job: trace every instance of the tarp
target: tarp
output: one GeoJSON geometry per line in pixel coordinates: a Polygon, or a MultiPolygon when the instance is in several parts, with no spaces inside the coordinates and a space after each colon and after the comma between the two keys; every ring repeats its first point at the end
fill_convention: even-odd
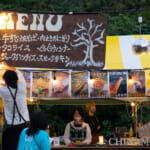
{"type": "Polygon", "coordinates": [[[106,41],[106,50],[105,61],[106,59],[105,65],[106,63],[105,69],[139,69],[150,68],[150,53],[148,53],[144,55],[139,56],[134,54],[132,50],[132,46],[135,40],[140,37],[144,38],[150,42],[150,35],[140,35],[142,36],[136,35],[129,35],[125,36],[107,36],[106,41]]]}

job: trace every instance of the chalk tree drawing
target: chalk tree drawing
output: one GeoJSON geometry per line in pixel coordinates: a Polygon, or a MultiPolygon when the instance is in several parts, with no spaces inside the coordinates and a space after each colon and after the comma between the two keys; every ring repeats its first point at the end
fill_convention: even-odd
{"type": "Polygon", "coordinates": [[[93,56],[93,52],[94,48],[98,47],[100,44],[104,44],[103,37],[105,29],[101,29],[102,25],[102,23],[97,25],[93,23],[94,21],[94,19],[89,19],[88,17],[87,21],[89,24],[89,28],[87,28],[85,27],[83,22],[80,24],[77,23],[78,29],[75,29],[73,33],[71,34],[77,37],[78,38],[73,41],[74,43],[71,42],[70,45],[75,48],[76,48],[82,45],[85,45],[86,49],[82,51],[85,53],[85,56],[83,60],[81,61],[71,61],[66,64],[66,66],[92,66],[101,67],[105,64],[104,63],[99,61],[100,62],[95,62],[93,56]],[[95,34],[99,32],[100,33],[98,37],[95,34]]]}

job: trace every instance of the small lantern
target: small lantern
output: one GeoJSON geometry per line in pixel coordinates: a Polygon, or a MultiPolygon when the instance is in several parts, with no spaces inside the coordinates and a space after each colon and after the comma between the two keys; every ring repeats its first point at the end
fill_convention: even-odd
{"type": "Polygon", "coordinates": [[[133,44],[132,48],[135,55],[142,55],[148,53],[150,48],[149,42],[145,39],[140,37],[141,38],[136,39],[134,43],[133,44]]]}
{"type": "Polygon", "coordinates": [[[103,145],[104,143],[104,136],[99,136],[99,143],[97,144],[103,145]]]}

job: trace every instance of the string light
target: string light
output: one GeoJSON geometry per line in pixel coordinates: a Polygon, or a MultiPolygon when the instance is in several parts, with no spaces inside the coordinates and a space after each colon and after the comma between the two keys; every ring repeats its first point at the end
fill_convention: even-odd
{"type": "Polygon", "coordinates": [[[92,72],[90,72],[90,79],[89,80],[90,84],[93,84],[94,80],[92,74],[92,72]]]}
{"type": "Polygon", "coordinates": [[[135,105],[134,101],[133,103],[132,101],[131,106],[134,107],[135,105]]]}
{"type": "Polygon", "coordinates": [[[129,82],[130,84],[134,82],[133,81],[132,76],[130,71],[128,72],[129,76],[129,82]]]}
{"type": "Polygon", "coordinates": [[[33,102],[33,98],[28,99],[31,101],[29,102],[33,102]]]}
{"type": "Polygon", "coordinates": [[[56,74],[55,76],[56,71],[52,72],[54,73],[53,82],[55,84],[57,84],[56,74]]]}

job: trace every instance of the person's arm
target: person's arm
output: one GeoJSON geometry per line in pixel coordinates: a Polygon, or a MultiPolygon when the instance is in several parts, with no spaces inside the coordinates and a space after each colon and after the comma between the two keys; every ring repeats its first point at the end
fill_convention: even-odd
{"type": "Polygon", "coordinates": [[[66,145],[69,145],[71,142],[70,138],[69,140],[70,134],[70,123],[68,123],[65,129],[64,137],[64,141],[66,145]]]}
{"type": "Polygon", "coordinates": [[[0,62],[1,66],[2,64],[2,69],[4,69],[14,71],[16,72],[19,79],[18,83],[19,81],[21,85],[21,86],[25,86],[26,84],[24,77],[21,72],[13,67],[12,67],[6,64],[8,63],[5,62],[0,62]]]}
{"type": "Polygon", "coordinates": [[[24,77],[21,72],[22,71],[20,71],[16,69],[16,72],[19,79],[18,83],[22,85],[21,86],[27,87],[26,86],[26,82],[24,77]]]}
{"type": "Polygon", "coordinates": [[[89,144],[91,143],[92,139],[91,130],[88,124],[86,124],[86,138],[83,142],[82,140],[82,143],[89,144]]]}

